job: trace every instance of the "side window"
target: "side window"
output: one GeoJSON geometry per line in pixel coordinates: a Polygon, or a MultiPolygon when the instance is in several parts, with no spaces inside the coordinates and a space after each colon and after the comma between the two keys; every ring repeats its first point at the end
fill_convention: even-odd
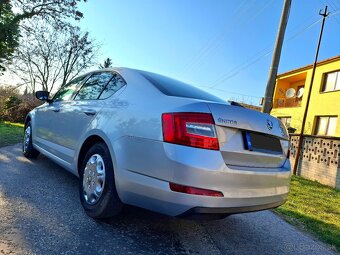
{"type": "Polygon", "coordinates": [[[336,132],[337,120],[337,116],[318,116],[316,120],[315,135],[326,136],[334,136],[336,132]]]}
{"type": "Polygon", "coordinates": [[[105,72],[103,73],[95,73],[91,75],[91,76],[85,83],[79,91],[75,98],[75,100],[86,100],[97,99],[105,86],[109,81],[112,78],[113,74],[109,72],[105,72]]]}
{"type": "Polygon", "coordinates": [[[325,74],[324,82],[322,91],[324,92],[340,90],[340,71],[336,71],[338,72],[333,72],[325,74]]]}
{"type": "Polygon", "coordinates": [[[73,80],[64,86],[57,92],[53,98],[54,101],[62,101],[71,100],[73,96],[74,95],[81,84],[85,77],[86,76],[82,76],[73,80]]]}
{"type": "Polygon", "coordinates": [[[126,83],[122,77],[118,74],[114,73],[113,76],[113,77],[107,85],[100,96],[100,99],[105,99],[111,96],[115,93],[121,88],[126,85],[126,83]]]}
{"type": "Polygon", "coordinates": [[[290,126],[291,121],[291,117],[278,117],[281,121],[286,127],[287,128],[291,127],[290,126]]]}

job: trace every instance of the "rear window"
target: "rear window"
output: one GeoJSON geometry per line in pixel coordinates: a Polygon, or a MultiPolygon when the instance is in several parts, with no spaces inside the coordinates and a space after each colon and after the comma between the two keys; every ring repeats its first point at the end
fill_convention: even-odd
{"type": "Polygon", "coordinates": [[[180,81],[173,79],[160,75],[144,71],[140,71],[141,74],[158,89],[163,93],[168,96],[183,97],[188,98],[199,99],[209,101],[223,103],[227,102],[219,98],[195,87],[180,81]]]}

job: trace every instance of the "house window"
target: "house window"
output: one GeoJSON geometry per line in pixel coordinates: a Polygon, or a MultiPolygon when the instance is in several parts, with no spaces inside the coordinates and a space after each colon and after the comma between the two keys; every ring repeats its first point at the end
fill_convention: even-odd
{"type": "Polygon", "coordinates": [[[321,91],[326,92],[331,91],[340,90],[340,71],[336,71],[338,72],[333,72],[325,74],[324,82],[323,86],[323,90],[321,91]]]}
{"type": "Polygon", "coordinates": [[[291,121],[291,117],[279,117],[279,118],[281,121],[286,127],[286,128],[290,127],[291,121]]]}
{"type": "Polygon", "coordinates": [[[334,136],[336,131],[337,119],[337,117],[331,116],[322,116],[318,117],[317,116],[316,122],[315,135],[326,136],[334,136]]]}

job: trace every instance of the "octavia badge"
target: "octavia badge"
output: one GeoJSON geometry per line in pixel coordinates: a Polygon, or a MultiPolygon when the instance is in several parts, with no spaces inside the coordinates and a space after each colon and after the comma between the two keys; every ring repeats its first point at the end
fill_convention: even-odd
{"type": "Polygon", "coordinates": [[[267,119],[267,126],[268,130],[272,130],[273,126],[273,122],[267,119]]]}

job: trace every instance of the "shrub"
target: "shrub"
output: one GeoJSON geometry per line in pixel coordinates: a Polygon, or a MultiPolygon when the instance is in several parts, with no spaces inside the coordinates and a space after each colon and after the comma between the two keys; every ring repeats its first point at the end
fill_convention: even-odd
{"type": "Polygon", "coordinates": [[[12,95],[8,97],[5,101],[4,106],[5,110],[9,110],[13,108],[18,107],[22,102],[22,101],[19,97],[18,95],[12,95]]]}
{"type": "Polygon", "coordinates": [[[0,120],[14,122],[23,123],[27,114],[33,109],[41,104],[42,102],[35,98],[33,94],[20,95],[17,90],[13,90],[13,88],[9,87],[0,87],[0,120]]]}
{"type": "Polygon", "coordinates": [[[8,121],[22,123],[25,121],[26,116],[31,110],[40,105],[41,105],[42,102],[37,99],[31,94],[26,94],[28,95],[22,95],[20,99],[20,104],[15,107],[14,107],[9,110],[7,110],[7,116],[6,116],[8,121]]]}
{"type": "MultiPolygon", "coordinates": [[[[20,95],[18,91],[12,87],[10,86],[0,86],[0,120],[6,120],[6,103],[7,99],[13,96],[19,97],[20,95]]],[[[10,104],[10,102],[7,103],[8,104],[10,104]]],[[[9,108],[8,106],[7,108],[9,108]]]]}

